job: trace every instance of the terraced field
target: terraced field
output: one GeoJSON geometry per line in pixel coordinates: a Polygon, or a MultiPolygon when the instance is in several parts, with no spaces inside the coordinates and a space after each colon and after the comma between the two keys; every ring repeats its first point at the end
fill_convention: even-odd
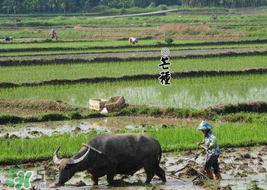
{"type": "MultiPolygon", "coordinates": [[[[163,16],[118,18],[70,17],[63,18],[59,17],[31,18],[26,16],[21,18],[19,25],[10,17],[0,18],[0,27],[4,27],[0,34],[1,38],[6,30],[12,35],[16,35],[14,42],[0,42],[0,120],[1,144],[4,148],[0,150],[0,164],[12,164],[44,161],[48,163],[55,148],[60,144],[65,149],[64,156],[71,156],[80,148],[80,144],[100,133],[110,132],[114,133],[137,132],[145,132],[159,139],[164,152],[170,151],[177,152],[197,149],[196,142],[202,140],[202,134],[196,131],[195,127],[202,120],[207,120],[213,125],[219,141],[227,152],[229,147],[252,146],[263,145],[254,149],[266,150],[267,139],[266,132],[267,114],[267,57],[266,8],[255,11],[239,10],[235,13],[221,8],[217,20],[210,19],[210,15],[193,10],[188,12],[180,10],[163,16]],[[108,99],[118,95],[124,95],[127,106],[118,112],[103,114],[88,109],[88,101],[92,98],[108,99]],[[171,86],[164,86],[159,83],[161,48],[167,47],[171,50],[170,58],[171,86]],[[53,42],[45,37],[48,30],[43,26],[58,26],[59,42],[53,42]],[[170,121],[171,125],[160,122],[160,126],[148,123],[151,117],[162,117],[170,121]],[[106,123],[120,116],[114,125],[120,124],[120,129],[102,128],[106,123]],[[130,35],[139,38],[139,44],[129,45],[127,39],[130,35]],[[27,139],[17,136],[19,130],[29,132],[31,138],[27,139]],[[131,124],[127,126],[123,123],[125,116],[130,116],[131,124]],[[93,124],[91,118],[99,118],[102,126],[93,124]],[[146,117],[136,126],[137,116],[146,117]],[[168,38],[175,39],[171,45],[166,42],[168,38]],[[62,126],[57,129],[51,121],[59,121],[56,125],[62,126]],[[49,131],[49,138],[44,129],[37,131],[41,126],[49,131]],[[69,125],[61,120],[71,120],[69,125]],[[75,147],[70,148],[69,143],[74,143],[75,147]]],[[[264,175],[251,175],[245,178],[243,174],[226,171],[219,185],[224,186],[228,184],[238,183],[237,187],[245,188],[247,184],[253,177],[259,181],[261,186],[266,182],[264,175]]],[[[195,188],[188,178],[182,188],[195,188]]],[[[267,169],[264,161],[261,168],[251,167],[260,173],[267,169]]],[[[267,156],[263,154],[257,154],[258,163],[267,156]]],[[[178,189],[182,186],[176,180],[174,189],[178,189]]],[[[4,179],[4,173],[1,169],[0,182],[4,179]]],[[[248,156],[251,166],[254,158],[248,156]]],[[[169,184],[160,186],[164,188],[171,188],[169,184]]],[[[170,179],[179,179],[179,174],[170,179]]],[[[241,149],[249,152],[248,147],[241,149]]],[[[225,161],[226,157],[220,158],[225,161]]]]}
{"type": "MultiPolygon", "coordinates": [[[[159,74],[160,69],[157,65],[160,63],[158,59],[154,59],[155,60],[126,61],[90,63],[90,60],[86,63],[65,64],[63,65],[55,63],[51,65],[23,66],[0,67],[1,74],[0,79],[1,82],[10,82],[17,83],[34,82],[47,81],[57,79],[76,79],[83,78],[106,77],[116,77],[146,74],[159,74]]],[[[171,72],[194,71],[208,71],[221,70],[234,71],[252,69],[267,68],[267,61],[266,63],[267,56],[255,56],[241,57],[238,56],[234,57],[222,57],[182,59],[172,59],[171,72]]]]}

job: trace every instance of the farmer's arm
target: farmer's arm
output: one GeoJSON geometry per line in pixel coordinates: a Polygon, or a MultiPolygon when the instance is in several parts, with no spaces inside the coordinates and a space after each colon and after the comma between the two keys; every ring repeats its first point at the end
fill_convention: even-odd
{"type": "Polygon", "coordinates": [[[207,147],[209,150],[215,148],[217,145],[217,138],[213,135],[212,137],[211,135],[209,147],[207,147]]]}
{"type": "Polygon", "coordinates": [[[198,147],[199,146],[204,144],[204,138],[203,141],[197,143],[198,147]]]}

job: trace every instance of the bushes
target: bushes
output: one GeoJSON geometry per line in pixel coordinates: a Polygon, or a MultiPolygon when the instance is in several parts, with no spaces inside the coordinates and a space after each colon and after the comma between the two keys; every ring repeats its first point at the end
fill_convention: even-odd
{"type": "Polygon", "coordinates": [[[65,115],[60,113],[47,113],[49,114],[45,114],[40,117],[40,120],[43,121],[57,121],[66,120],[70,119],[65,115]]]}
{"type": "Polygon", "coordinates": [[[219,31],[215,30],[210,30],[206,32],[205,31],[205,35],[218,35],[219,33],[219,31]]]}
{"type": "Polygon", "coordinates": [[[148,7],[148,8],[152,8],[156,7],[156,6],[155,2],[151,2],[151,3],[148,7]]]}
{"type": "Polygon", "coordinates": [[[18,123],[23,122],[23,118],[15,116],[9,115],[1,115],[0,118],[0,124],[13,123],[18,123]]]}
{"type": "Polygon", "coordinates": [[[167,6],[163,4],[164,5],[160,5],[158,6],[160,10],[168,10],[168,7],[167,6]]]}
{"type": "Polygon", "coordinates": [[[72,120],[78,119],[82,119],[82,116],[80,112],[78,111],[75,112],[70,114],[69,118],[72,120]]]}
{"type": "Polygon", "coordinates": [[[197,29],[193,29],[187,28],[186,30],[182,31],[182,34],[185,35],[198,35],[202,32],[201,31],[197,29]]]}
{"type": "Polygon", "coordinates": [[[104,12],[108,10],[110,8],[104,5],[97,5],[99,6],[94,7],[89,11],[94,12],[104,12]]]}
{"type": "Polygon", "coordinates": [[[120,13],[121,15],[126,13],[126,9],[125,8],[121,8],[123,9],[120,9],[120,13]]]}
{"type": "Polygon", "coordinates": [[[170,37],[167,37],[165,40],[166,43],[168,44],[172,44],[174,40],[170,37]]]}

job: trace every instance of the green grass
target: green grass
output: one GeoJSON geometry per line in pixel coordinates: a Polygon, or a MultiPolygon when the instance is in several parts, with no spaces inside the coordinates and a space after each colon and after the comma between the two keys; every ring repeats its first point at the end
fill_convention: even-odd
{"type": "MultiPolygon", "coordinates": [[[[66,157],[74,155],[81,148],[81,144],[86,142],[96,134],[94,131],[86,135],[80,134],[72,136],[68,134],[60,136],[44,137],[32,139],[2,139],[0,142],[1,149],[0,150],[0,163],[12,163],[17,164],[23,162],[27,162],[35,160],[51,159],[54,152],[58,146],[62,147],[60,154],[66,157]]],[[[267,143],[267,136],[266,134],[267,130],[265,125],[260,123],[246,124],[225,123],[223,124],[214,124],[214,131],[221,147],[230,147],[251,146],[265,144],[267,143]]],[[[178,127],[174,128],[170,128],[157,130],[148,128],[146,133],[158,139],[164,152],[169,151],[191,150],[197,148],[196,143],[202,140],[203,136],[201,132],[197,131],[195,127],[178,127]]]]}
{"type": "MultiPolygon", "coordinates": [[[[127,40],[95,40],[97,41],[73,42],[63,42],[57,41],[59,42],[41,43],[6,43],[1,45],[0,49],[13,49],[36,48],[50,48],[63,47],[72,48],[79,47],[83,48],[90,47],[94,47],[113,46],[127,45],[129,44],[127,40]]],[[[162,40],[141,40],[138,45],[145,45],[156,44],[156,42],[160,42],[162,40]]],[[[176,41],[179,42],[183,42],[181,41],[176,41]]],[[[185,41],[185,43],[187,42],[189,41],[185,41]]]]}
{"type": "MultiPolygon", "coordinates": [[[[124,75],[154,74],[160,73],[160,69],[158,66],[160,63],[158,59],[153,60],[143,61],[130,61],[102,63],[84,63],[78,64],[56,65],[21,66],[4,67],[0,67],[0,82],[12,82],[16,83],[29,82],[34,82],[47,80],[60,79],[94,78],[95,77],[118,77],[124,75]]],[[[255,68],[267,68],[267,56],[249,56],[245,57],[233,57],[211,58],[182,59],[171,59],[171,72],[191,71],[206,70],[239,70],[255,68]]]]}
{"type": "Polygon", "coordinates": [[[140,24],[147,23],[177,23],[181,24],[186,23],[197,23],[203,21],[208,21],[214,23],[227,22],[233,26],[248,23],[249,25],[253,24],[262,23],[266,23],[266,15],[258,16],[260,15],[244,15],[240,16],[232,15],[220,15],[217,20],[211,20],[210,15],[206,14],[198,14],[200,15],[192,14],[184,15],[180,17],[176,15],[170,14],[166,16],[141,17],[132,17],[116,18],[96,19],[92,17],[86,17],[82,16],[74,17],[67,17],[61,16],[49,18],[45,18],[41,17],[37,18],[23,18],[18,24],[13,20],[4,19],[0,22],[0,26],[7,27],[16,26],[20,27],[24,26],[59,26],[66,25],[71,26],[79,24],[88,25],[88,24],[95,25],[106,25],[104,24],[119,26],[124,26],[124,27],[129,25],[128,23],[140,24]]]}
{"type": "Polygon", "coordinates": [[[87,111],[87,113],[82,113],[79,111],[73,112],[75,111],[69,112],[55,112],[48,111],[50,112],[36,113],[32,112],[30,113],[26,113],[22,111],[19,113],[13,113],[12,110],[7,113],[0,113],[0,123],[1,125],[6,124],[28,123],[29,122],[44,122],[55,121],[74,120],[83,119],[96,118],[105,117],[105,115],[101,115],[100,113],[90,110],[87,111]]]}
{"type": "Polygon", "coordinates": [[[220,103],[234,103],[250,101],[265,101],[267,98],[266,88],[267,84],[267,79],[266,74],[259,75],[245,75],[233,76],[211,77],[201,77],[177,79],[171,79],[172,86],[162,86],[158,80],[148,80],[126,81],[104,82],[92,84],[58,85],[53,85],[29,87],[7,88],[2,88],[0,91],[0,97],[11,99],[56,100],[61,100],[76,105],[87,107],[89,98],[103,98],[108,99],[113,96],[120,95],[124,95],[127,103],[138,105],[143,105],[159,107],[189,108],[202,109],[220,103]]]}

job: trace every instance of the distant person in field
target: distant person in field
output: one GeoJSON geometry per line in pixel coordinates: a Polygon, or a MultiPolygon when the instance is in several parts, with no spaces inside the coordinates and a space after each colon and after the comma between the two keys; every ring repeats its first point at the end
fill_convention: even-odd
{"type": "Polygon", "coordinates": [[[53,27],[53,29],[51,29],[51,31],[49,35],[51,39],[55,39],[58,40],[57,33],[56,35],[56,31],[53,27]]]}
{"type": "Polygon", "coordinates": [[[138,41],[135,37],[131,37],[130,36],[129,41],[130,46],[131,44],[135,44],[139,42],[138,41]]]}
{"type": "Polygon", "coordinates": [[[6,36],[5,41],[13,41],[13,37],[7,37],[6,36]]]}
{"type": "Polygon", "coordinates": [[[206,159],[205,163],[204,168],[206,172],[207,177],[211,179],[220,180],[221,178],[219,166],[218,158],[220,154],[220,149],[215,134],[211,131],[212,127],[212,126],[205,121],[202,121],[200,125],[198,126],[197,130],[201,131],[204,135],[204,140],[201,142],[197,143],[198,146],[204,145],[205,146],[201,146],[206,150],[206,159]],[[213,174],[212,171],[212,167],[213,169],[213,174]]]}

